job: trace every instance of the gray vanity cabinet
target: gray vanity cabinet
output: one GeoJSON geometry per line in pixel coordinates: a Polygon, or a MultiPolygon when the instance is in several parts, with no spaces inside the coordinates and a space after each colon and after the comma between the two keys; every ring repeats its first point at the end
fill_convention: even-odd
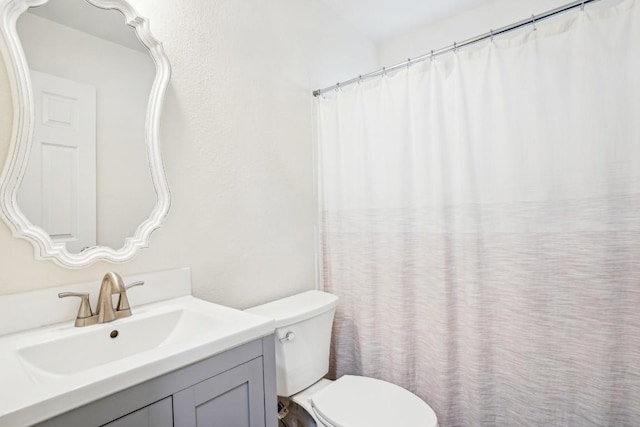
{"type": "Polygon", "coordinates": [[[172,397],[167,397],[167,398],[113,421],[106,424],[102,427],[174,427],[173,419],[172,397]]]}
{"type": "Polygon", "coordinates": [[[137,385],[98,400],[38,424],[44,427],[196,427],[277,427],[277,403],[275,379],[275,360],[274,337],[270,335],[137,385]]]}
{"type": "Polygon", "coordinates": [[[262,367],[259,360],[252,360],[219,375],[197,384],[174,395],[173,405],[174,411],[174,427],[188,427],[192,426],[205,427],[242,427],[246,426],[257,427],[265,427],[264,404],[262,388],[262,367]]]}

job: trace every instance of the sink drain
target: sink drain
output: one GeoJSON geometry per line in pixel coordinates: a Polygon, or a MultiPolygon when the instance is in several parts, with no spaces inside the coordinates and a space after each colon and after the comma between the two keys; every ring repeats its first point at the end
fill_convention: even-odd
{"type": "Polygon", "coordinates": [[[110,336],[112,339],[117,337],[119,334],[120,333],[116,330],[112,330],[114,331],[111,331],[110,336]]]}

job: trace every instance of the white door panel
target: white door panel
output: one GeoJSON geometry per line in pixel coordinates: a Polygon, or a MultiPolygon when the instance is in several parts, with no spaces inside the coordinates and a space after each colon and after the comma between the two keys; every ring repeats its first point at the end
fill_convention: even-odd
{"type": "Polygon", "coordinates": [[[18,194],[19,205],[29,220],[47,231],[54,242],[65,242],[68,250],[73,253],[80,252],[84,247],[96,246],[96,92],[94,87],[43,73],[31,71],[36,121],[34,131],[34,137],[28,166],[18,194]]]}

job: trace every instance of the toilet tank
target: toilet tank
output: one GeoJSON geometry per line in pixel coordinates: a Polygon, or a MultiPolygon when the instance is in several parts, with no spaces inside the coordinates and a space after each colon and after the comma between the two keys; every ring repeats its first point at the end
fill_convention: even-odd
{"type": "Polygon", "coordinates": [[[314,290],[298,294],[248,309],[246,311],[275,319],[276,375],[278,395],[288,397],[312,385],[320,379],[328,372],[330,343],[333,320],[338,300],[336,296],[328,293],[314,290]]]}

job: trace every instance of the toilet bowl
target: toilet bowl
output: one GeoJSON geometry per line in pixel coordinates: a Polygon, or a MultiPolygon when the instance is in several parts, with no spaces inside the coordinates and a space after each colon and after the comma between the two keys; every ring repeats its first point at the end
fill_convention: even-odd
{"type": "Polygon", "coordinates": [[[319,291],[309,291],[248,309],[247,311],[274,319],[276,326],[276,382],[278,395],[296,403],[314,419],[318,427],[434,427],[438,425],[436,415],[429,405],[414,394],[394,384],[369,377],[346,375],[332,381],[323,378],[328,371],[331,331],[338,298],[334,295],[319,291]]]}

